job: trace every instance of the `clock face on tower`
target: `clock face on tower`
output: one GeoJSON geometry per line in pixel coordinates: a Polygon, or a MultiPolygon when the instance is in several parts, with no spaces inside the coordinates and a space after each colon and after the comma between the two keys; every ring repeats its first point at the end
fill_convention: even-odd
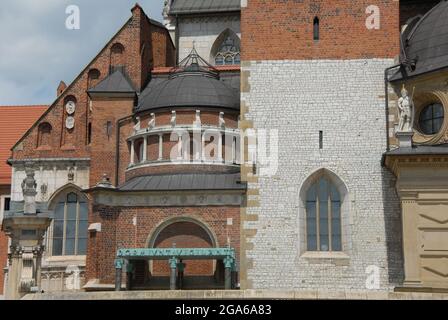
{"type": "Polygon", "coordinates": [[[66,112],[70,115],[71,115],[75,112],[76,106],[76,105],[74,101],[68,101],[66,104],[66,112]]]}

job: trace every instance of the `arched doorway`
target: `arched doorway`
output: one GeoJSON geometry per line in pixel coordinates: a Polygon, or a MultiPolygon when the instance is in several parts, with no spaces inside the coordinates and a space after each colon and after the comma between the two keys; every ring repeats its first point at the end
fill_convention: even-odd
{"type": "MultiPolygon", "coordinates": [[[[208,231],[198,224],[192,221],[178,221],[168,225],[158,233],[152,246],[154,248],[214,248],[214,241],[208,231]]],[[[185,276],[212,276],[214,273],[214,265],[213,261],[182,261],[186,265],[184,273],[185,276]]],[[[170,272],[169,265],[164,261],[154,261],[152,268],[152,276],[168,276],[170,272]]]]}
{"type": "MultiPolygon", "coordinates": [[[[179,248],[198,248],[202,249],[215,248],[218,246],[215,236],[205,224],[195,219],[186,217],[182,217],[169,220],[163,223],[153,232],[148,242],[148,247],[156,249],[179,248]]],[[[184,265],[183,270],[180,270],[178,276],[178,287],[181,289],[218,289],[224,287],[224,263],[220,260],[185,260],[179,261],[184,265]]],[[[160,290],[169,289],[170,265],[168,261],[164,260],[134,262],[135,272],[133,288],[139,287],[139,283],[147,288],[160,290]]]]}

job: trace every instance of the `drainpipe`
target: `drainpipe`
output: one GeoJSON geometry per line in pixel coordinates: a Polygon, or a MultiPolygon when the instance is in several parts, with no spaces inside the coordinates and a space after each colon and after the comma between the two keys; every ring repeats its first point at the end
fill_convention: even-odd
{"type": "Polygon", "coordinates": [[[116,158],[115,179],[115,187],[118,187],[119,179],[119,171],[120,157],[119,159],[120,153],[120,131],[122,123],[127,120],[132,119],[132,117],[134,116],[130,115],[117,120],[116,125],[117,129],[116,140],[116,158]]]}
{"type": "Polygon", "coordinates": [[[389,85],[389,72],[392,70],[402,66],[402,63],[386,68],[384,73],[385,93],[385,106],[386,126],[386,134],[387,152],[391,151],[390,150],[389,133],[389,91],[388,93],[389,85]]]}
{"type": "Polygon", "coordinates": [[[176,53],[176,58],[175,65],[176,67],[179,62],[179,41],[180,43],[179,36],[179,19],[177,14],[176,13],[175,20],[176,18],[175,35],[175,43],[176,49],[175,47],[176,53]]]}

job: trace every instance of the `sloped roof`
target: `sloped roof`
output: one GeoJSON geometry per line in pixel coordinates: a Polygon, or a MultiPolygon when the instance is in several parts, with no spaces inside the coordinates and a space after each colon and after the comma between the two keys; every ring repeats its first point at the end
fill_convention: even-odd
{"type": "Polygon", "coordinates": [[[95,87],[88,90],[89,93],[109,93],[113,92],[120,93],[135,93],[136,91],[129,79],[123,72],[121,69],[118,69],[101,81],[95,87]]]}
{"type": "Polygon", "coordinates": [[[170,14],[185,14],[202,13],[221,12],[236,11],[240,11],[241,7],[241,0],[173,0],[173,4],[171,5],[170,14]]]}
{"type": "Polygon", "coordinates": [[[42,105],[35,105],[31,106],[0,106],[0,185],[9,185],[11,182],[11,167],[6,162],[11,155],[11,149],[14,145],[23,135],[38,119],[43,113],[47,110],[48,106],[42,105]]]}
{"type": "Polygon", "coordinates": [[[120,191],[171,191],[194,190],[245,190],[246,186],[241,180],[240,173],[212,174],[214,173],[195,173],[193,174],[174,174],[152,175],[137,177],[132,179],[119,188],[120,191]]]}
{"type": "Polygon", "coordinates": [[[392,77],[391,81],[394,81],[409,77],[420,75],[425,73],[435,71],[439,69],[448,67],[448,1],[442,1],[427,13],[417,22],[410,25],[410,29],[405,31],[402,36],[403,49],[408,61],[415,61],[415,69],[412,70],[407,67],[402,67],[400,71],[392,77]]]}

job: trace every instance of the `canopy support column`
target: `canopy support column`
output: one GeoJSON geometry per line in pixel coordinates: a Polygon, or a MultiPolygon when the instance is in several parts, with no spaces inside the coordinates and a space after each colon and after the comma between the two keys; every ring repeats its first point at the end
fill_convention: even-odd
{"type": "Polygon", "coordinates": [[[174,258],[169,259],[170,269],[171,270],[170,277],[170,290],[176,290],[177,274],[177,262],[178,264],[177,258],[173,257],[174,258]]]}
{"type": "Polygon", "coordinates": [[[232,271],[234,262],[232,258],[228,257],[226,257],[223,262],[224,262],[225,272],[225,290],[231,290],[232,288],[232,271]]]}
{"type": "Polygon", "coordinates": [[[115,291],[121,291],[122,278],[123,260],[124,259],[116,259],[115,262],[115,268],[116,272],[115,279],[115,291]]]}

